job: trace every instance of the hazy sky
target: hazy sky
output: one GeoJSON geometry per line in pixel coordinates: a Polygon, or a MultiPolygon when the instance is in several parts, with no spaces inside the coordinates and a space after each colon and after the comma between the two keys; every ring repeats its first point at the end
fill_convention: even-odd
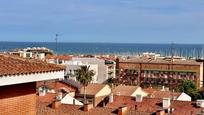
{"type": "Polygon", "coordinates": [[[0,41],[50,41],[50,42],[54,41],[55,34],[58,33],[62,35],[58,38],[60,42],[117,42],[124,43],[122,42],[133,43],[171,43],[172,41],[176,43],[204,43],[204,0],[0,0],[0,41]]]}

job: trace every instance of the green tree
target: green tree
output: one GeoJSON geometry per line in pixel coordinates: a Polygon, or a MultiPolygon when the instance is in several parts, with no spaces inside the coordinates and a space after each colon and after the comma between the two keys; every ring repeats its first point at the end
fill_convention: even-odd
{"type": "Polygon", "coordinates": [[[179,88],[180,92],[183,92],[189,95],[189,97],[190,95],[193,101],[201,98],[201,96],[199,92],[200,91],[196,89],[196,87],[195,82],[188,80],[184,80],[182,84],[181,84],[179,88]]]}
{"type": "Polygon", "coordinates": [[[83,85],[84,89],[84,104],[87,104],[86,93],[86,87],[92,80],[92,78],[95,74],[93,70],[89,70],[90,66],[81,66],[81,68],[76,70],[75,73],[77,81],[78,81],[83,85]]]}

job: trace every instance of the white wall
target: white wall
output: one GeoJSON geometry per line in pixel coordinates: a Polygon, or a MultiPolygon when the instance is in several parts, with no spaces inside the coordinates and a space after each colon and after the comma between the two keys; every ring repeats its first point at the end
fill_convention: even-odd
{"type": "Polygon", "coordinates": [[[93,70],[95,74],[93,77],[92,83],[98,83],[97,79],[99,70],[98,69],[98,65],[96,64],[91,64],[89,70],[93,70]]]}
{"type": "Polygon", "coordinates": [[[75,63],[70,63],[70,65],[67,63],[63,65],[67,66],[66,67],[66,71],[65,74],[70,74],[70,70],[71,70],[71,74],[74,75],[74,70],[80,69],[80,67],[85,65],[86,66],[90,66],[89,70],[93,70],[95,74],[93,77],[92,83],[98,83],[97,79],[98,73],[98,65],[96,64],[87,64],[89,65],[81,64],[77,65],[79,64],[75,65],[72,65],[75,63]]]}
{"type": "Polygon", "coordinates": [[[107,84],[104,88],[99,91],[96,95],[96,97],[105,96],[109,95],[111,93],[111,89],[107,84]]]}
{"type": "Polygon", "coordinates": [[[96,58],[74,58],[71,60],[75,61],[79,61],[84,64],[89,65],[98,65],[98,69],[97,74],[98,74],[96,78],[97,78],[96,83],[102,83],[107,80],[107,75],[108,77],[107,72],[108,74],[105,63],[105,60],[100,59],[96,58]]]}
{"type": "Polygon", "coordinates": [[[63,104],[74,104],[73,101],[74,103],[74,99],[75,101],[75,105],[83,105],[83,103],[82,103],[76,99],[72,97],[68,94],[61,100],[62,105],[63,104]]]}
{"type": "Polygon", "coordinates": [[[16,75],[6,76],[0,77],[0,86],[10,85],[15,84],[26,83],[30,82],[41,81],[55,79],[64,79],[64,70],[60,71],[51,72],[39,73],[35,73],[24,75],[26,74],[20,75],[16,75]]]}
{"type": "MultiPolygon", "coordinates": [[[[105,65],[105,60],[100,59],[96,58],[72,58],[72,60],[68,61],[65,62],[64,65],[67,65],[66,73],[69,72],[69,69],[74,70],[75,67],[76,69],[76,66],[81,67],[79,66],[86,65],[90,65],[90,70],[94,70],[95,71],[95,75],[93,77],[93,82],[91,83],[101,83],[105,82],[108,78],[109,74],[108,76],[108,72],[109,70],[107,65],[105,65]]],[[[115,67],[114,65],[113,72],[113,77],[115,77],[115,67]]]]}
{"type": "Polygon", "coordinates": [[[185,93],[182,93],[177,99],[177,100],[182,101],[191,101],[191,97],[185,93]]]}
{"type": "Polygon", "coordinates": [[[135,97],[137,95],[142,95],[142,97],[144,97],[148,95],[148,93],[144,92],[141,87],[136,88],[138,89],[130,96],[135,97]]]}
{"type": "Polygon", "coordinates": [[[37,54],[38,56],[37,55],[38,59],[42,59],[40,60],[45,59],[45,53],[39,53],[37,54]]]}

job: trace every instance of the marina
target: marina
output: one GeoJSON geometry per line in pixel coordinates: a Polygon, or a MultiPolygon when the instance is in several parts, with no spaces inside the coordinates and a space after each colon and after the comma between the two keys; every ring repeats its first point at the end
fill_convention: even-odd
{"type": "Polygon", "coordinates": [[[204,45],[202,44],[173,44],[173,47],[172,44],[152,44],[144,43],[146,44],[135,43],[129,44],[131,43],[73,43],[59,42],[57,46],[57,52],[56,49],[56,43],[52,42],[0,42],[0,51],[9,51],[16,48],[37,47],[46,47],[54,51],[55,53],[60,54],[113,54],[121,56],[126,55],[132,56],[135,55],[140,55],[144,53],[145,52],[150,52],[154,53],[161,54],[161,56],[171,56],[173,52],[173,56],[178,56],[188,58],[199,59],[203,59],[204,57],[204,45]]]}

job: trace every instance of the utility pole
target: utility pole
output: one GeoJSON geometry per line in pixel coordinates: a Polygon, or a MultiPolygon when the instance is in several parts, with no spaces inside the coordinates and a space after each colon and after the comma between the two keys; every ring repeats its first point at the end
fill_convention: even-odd
{"type": "Polygon", "coordinates": [[[174,53],[174,43],[172,41],[171,46],[171,70],[173,70],[173,65],[174,53]]]}
{"type": "Polygon", "coordinates": [[[55,34],[55,36],[56,48],[55,47],[56,54],[57,56],[57,49],[58,45],[57,47],[58,43],[58,38],[59,34],[55,34]]]}

